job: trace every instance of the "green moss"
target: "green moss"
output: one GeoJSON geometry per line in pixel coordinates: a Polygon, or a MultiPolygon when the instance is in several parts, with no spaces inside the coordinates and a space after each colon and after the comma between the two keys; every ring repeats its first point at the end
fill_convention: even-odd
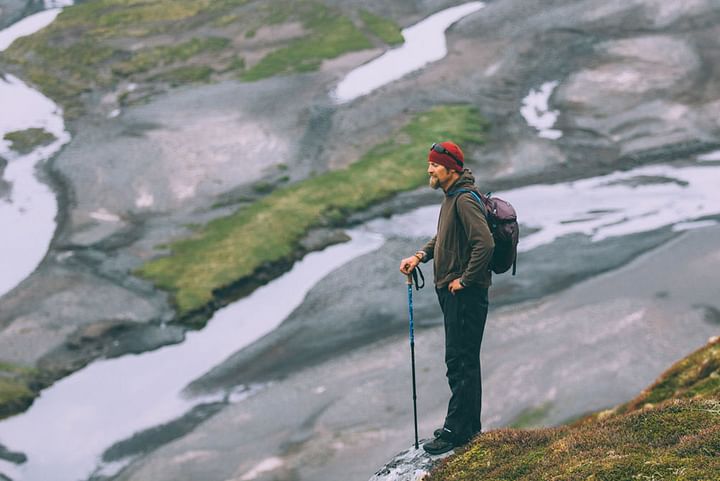
{"type": "Polygon", "coordinates": [[[138,270],[138,274],[151,280],[159,287],[171,292],[181,315],[202,307],[212,301],[214,290],[227,286],[240,279],[249,278],[261,265],[291,259],[300,239],[311,227],[324,223],[341,221],[348,213],[361,210],[396,193],[416,188],[426,183],[425,161],[428,147],[434,140],[451,138],[463,145],[482,143],[485,124],[479,117],[477,111],[467,106],[444,106],[418,115],[388,141],[374,147],[358,161],[345,169],[328,172],[274,191],[263,199],[230,216],[213,221],[191,239],[182,240],[171,244],[172,255],[146,263],[138,270]],[[401,174],[391,176],[377,174],[396,171],[401,174]]]}
{"type": "Polygon", "coordinates": [[[38,375],[38,371],[34,368],[12,364],[5,362],[0,362],[0,419],[21,411],[27,408],[32,402],[36,394],[29,386],[38,375]]]}
{"type": "Polygon", "coordinates": [[[30,128],[23,130],[10,132],[4,135],[4,140],[10,141],[10,148],[15,151],[21,154],[29,153],[36,148],[43,145],[47,145],[57,140],[55,136],[41,128],[30,128]]]}
{"type": "Polygon", "coordinates": [[[26,402],[34,398],[34,394],[24,382],[13,379],[9,379],[0,377],[0,405],[20,403],[26,402]]]}
{"type": "Polygon", "coordinates": [[[505,429],[484,433],[461,452],[440,463],[432,473],[428,481],[532,480],[593,481],[658,481],[662,480],[701,481],[720,479],[720,400],[717,393],[717,360],[720,341],[715,340],[674,365],[636,399],[614,410],[591,416],[571,426],[528,431],[505,429]]]}
{"type": "Polygon", "coordinates": [[[400,27],[396,23],[389,19],[375,15],[365,10],[360,10],[360,17],[365,25],[370,31],[374,35],[379,38],[388,45],[398,45],[404,42],[400,27]]]}
{"type": "Polygon", "coordinates": [[[228,47],[230,43],[229,39],[221,37],[209,37],[205,38],[194,38],[189,41],[175,45],[163,46],[141,50],[135,54],[128,60],[113,66],[113,71],[124,76],[128,76],[134,74],[144,72],[151,69],[183,62],[187,61],[201,54],[205,54],[222,51],[228,47]]]}
{"type": "MultiPolygon", "coordinates": [[[[300,14],[304,27],[311,32],[303,38],[297,39],[287,46],[276,50],[262,58],[259,63],[248,70],[243,76],[244,80],[253,81],[280,74],[303,72],[315,70],[320,66],[322,60],[334,58],[348,52],[370,48],[371,44],[364,34],[354,25],[350,19],[320,4],[302,2],[300,14]]],[[[289,12],[273,11],[269,21],[283,22],[288,18],[289,12]]]]}
{"type": "Polygon", "coordinates": [[[432,473],[429,481],[451,480],[455,481],[508,480],[621,481],[642,480],[701,480],[720,479],[720,461],[714,456],[720,448],[720,415],[712,413],[712,404],[702,400],[687,400],[680,402],[669,402],[652,410],[618,416],[609,421],[594,421],[586,425],[570,428],[566,427],[529,431],[507,429],[489,432],[478,437],[468,448],[440,463],[432,473]]]}

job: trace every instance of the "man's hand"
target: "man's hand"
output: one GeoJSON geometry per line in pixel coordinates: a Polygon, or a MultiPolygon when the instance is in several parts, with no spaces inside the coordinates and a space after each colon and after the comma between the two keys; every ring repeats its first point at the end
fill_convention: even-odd
{"type": "Polygon", "coordinates": [[[420,262],[418,256],[412,256],[402,259],[400,266],[400,272],[406,275],[410,275],[415,268],[420,262]]]}
{"type": "Polygon", "coordinates": [[[457,278],[452,281],[448,286],[449,291],[454,295],[457,292],[463,289],[464,289],[464,287],[461,283],[459,278],[457,278]]]}

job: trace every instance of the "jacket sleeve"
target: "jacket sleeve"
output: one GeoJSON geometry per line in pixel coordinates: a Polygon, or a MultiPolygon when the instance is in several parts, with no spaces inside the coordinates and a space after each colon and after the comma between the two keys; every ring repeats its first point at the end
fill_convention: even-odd
{"type": "Polygon", "coordinates": [[[432,236],[434,237],[429,241],[425,245],[421,250],[425,252],[425,256],[422,262],[424,263],[429,261],[429,260],[433,259],[434,255],[434,249],[436,241],[436,236],[432,236]]]}
{"type": "Polygon", "coordinates": [[[488,268],[491,260],[495,245],[483,209],[472,195],[460,195],[457,201],[457,209],[458,215],[466,234],[470,251],[470,258],[466,268],[462,276],[463,283],[470,285],[477,284],[479,279],[488,268]]]}

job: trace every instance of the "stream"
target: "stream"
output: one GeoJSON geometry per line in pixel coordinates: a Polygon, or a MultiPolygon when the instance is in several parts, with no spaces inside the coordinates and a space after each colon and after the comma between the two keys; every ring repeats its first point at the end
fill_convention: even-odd
{"type": "MultiPolygon", "coordinates": [[[[0,197],[0,226],[13,226],[12,230],[4,228],[0,243],[0,297],[11,290],[34,271],[45,255],[56,228],[57,201],[54,193],[43,180],[38,178],[37,171],[43,163],[52,157],[71,139],[65,127],[61,108],[42,94],[12,75],[3,75],[0,71],[0,104],[2,111],[0,118],[0,156],[9,162],[2,177],[10,186],[9,194],[4,198],[0,197]],[[30,128],[41,128],[53,135],[56,139],[47,145],[40,146],[27,153],[19,154],[10,149],[11,143],[3,138],[8,133],[30,128]]],[[[45,1],[46,10],[27,17],[0,32],[0,52],[6,49],[16,39],[38,31],[50,24],[70,1],[45,1]]]]}

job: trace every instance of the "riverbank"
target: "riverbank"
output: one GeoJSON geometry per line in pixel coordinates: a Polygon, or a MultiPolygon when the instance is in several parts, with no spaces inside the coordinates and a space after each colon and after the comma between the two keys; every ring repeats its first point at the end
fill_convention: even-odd
{"type": "MultiPolygon", "coordinates": [[[[511,425],[534,411],[532,426],[554,426],[590,412],[609,408],[633,398],[670,365],[706,343],[708,338],[718,333],[717,319],[711,314],[718,308],[715,290],[720,259],[720,228],[714,227],[685,233],[679,238],[636,259],[628,265],[538,301],[496,309],[491,312],[482,351],[484,383],[483,430],[511,425]],[[666,269],[664,259],[674,259],[673,267],[666,269]]],[[[395,334],[361,349],[354,349],[276,381],[241,402],[230,404],[183,436],[133,461],[115,480],[149,479],[181,481],[187,479],[241,479],[253,471],[258,479],[364,480],[413,441],[409,351],[406,334],[395,334]]],[[[448,395],[443,360],[443,329],[439,326],[416,330],[416,351],[420,437],[427,437],[443,420],[448,395]]],[[[154,448],[147,440],[144,446],[133,445],[135,453],[154,448]]],[[[432,292],[420,291],[417,300],[434,297],[432,292]]],[[[404,307],[398,299],[398,317],[404,307]]]]}

